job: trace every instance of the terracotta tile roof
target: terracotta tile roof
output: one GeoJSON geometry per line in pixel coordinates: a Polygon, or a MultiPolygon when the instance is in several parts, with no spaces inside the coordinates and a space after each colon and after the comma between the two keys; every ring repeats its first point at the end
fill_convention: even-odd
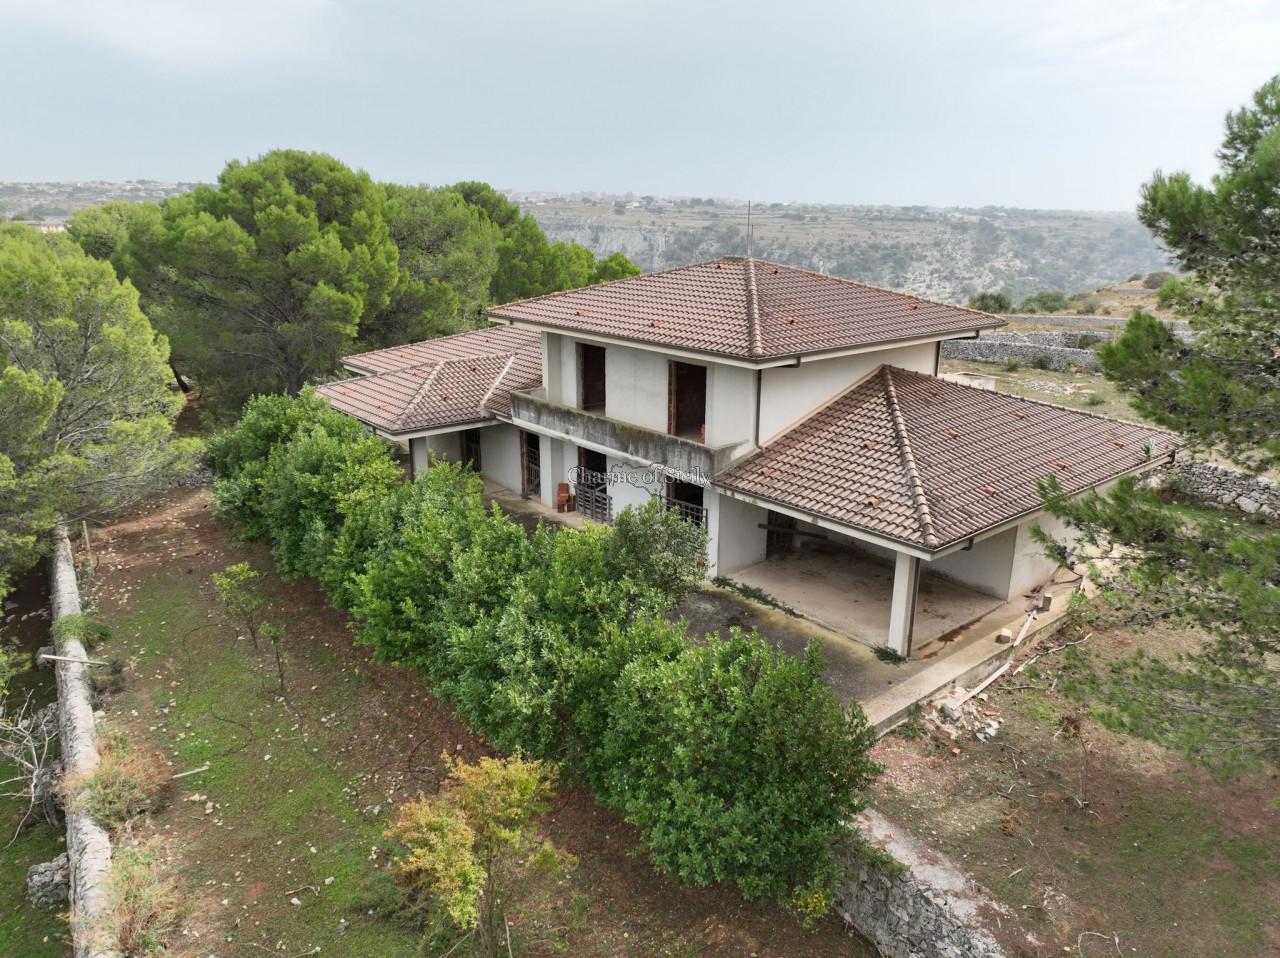
{"type": "Polygon", "coordinates": [[[791,507],[858,529],[935,550],[1037,509],[1041,503],[1035,484],[1052,473],[1068,492],[1082,491],[1162,457],[1181,445],[1181,439],[1169,432],[942,380],[928,375],[884,366],[767,444],[764,449],[715,477],[714,484],[791,507]]]}
{"type": "Polygon", "coordinates": [[[728,258],[544,296],[492,308],[490,317],[750,360],[763,360],[926,337],[953,335],[1005,325],[1003,319],[971,310],[760,260],[728,258]]]}
{"type": "Polygon", "coordinates": [[[505,327],[467,333],[344,358],[350,367],[383,370],[318,387],[318,393],[328,398],[333,407],[388,433],[395,434],[442,426],[482,421],[510,413],[510,392],[540,387],[542,378],[541,334],[505,327]]]}
{"type": "Polygon", "coordinates": [[[491,355],[500,352],[521,352],[536,351],[540,363],[541,359],[540,334],[535,331],[519,329],[508,326],[496,325],[487,328],[344,357],[342,361],[344,366],[361,373],[387,372],[454,359],[491,355]]]}

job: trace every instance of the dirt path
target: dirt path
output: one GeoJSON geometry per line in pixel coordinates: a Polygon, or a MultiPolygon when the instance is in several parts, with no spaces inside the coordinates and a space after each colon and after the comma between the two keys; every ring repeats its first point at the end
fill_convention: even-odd
{"type": "MultiPolygon", "coordinates": [[[[176,801],[152,820],[143,837],[162,844],[170,869],[200,900],[192,926],[204,955],[298,954],[319,946],[328,955],[397,956],[413,953],[415,935],[378,913],[369,878],[377,873],[376,845],[394,804],[436,785],[442,752],[477,755],[485,744],[465,731],[414,672],[374,663],[366,650],[354,647],[345,620],[312,584],[273,581],[267,617],[286,628],[288,701],[273,695],[267,650],[255,653],[247,639],[239,639],[214,602],[208,575],[246,557],[265,573],[271,566],[264,550],[237,548],[210,514],[207,488],[173,490],[100,533],[99,604],[117,634],[99,653],[128,660],[125,688],[107,701],[108,720],[163,748],[177,772],[210,764],[210,771],[185,780],[176,801]]],[[[867,956],[874,954],[833,918],[805,934],[788,914],[773,905],[745,902],[731,889],[682,889],[634,854],[635,834],[579,787],[564,788],[544,823],[548,836],[578,857],[579,867],[566,881],[546,883],[534,908],[517,917],[517,936],[528,954],[600,956],[867,956]]]]}

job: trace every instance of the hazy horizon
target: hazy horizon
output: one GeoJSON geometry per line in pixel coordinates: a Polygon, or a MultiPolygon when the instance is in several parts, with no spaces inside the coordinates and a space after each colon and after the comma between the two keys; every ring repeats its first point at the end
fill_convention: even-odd
{"type": "Polygon", "coordinates": [[[1132,212],[1140,186],[1156,168],[1188,170],[1200,180],[1211,176],[1223,118],[1279,67],[1280,10],[1259,0],[1230,0],[1215,5],[1139,0],[1126,6],[1088,0],[1037,9],[1005,0],[964,7],[912,0],[888,8],[872,4],[678,3],[656,0],[639,8],[608,2],[420,4],[383,0],[357,5],[339,0],[226,1],[217,5],[161,0],[71,0],[56,5],[0,0],[7,52],[0,73],[12,94],[4,112],[7,149],[0,153],[0,180],[12,182],[120,181],[211,182],[226,162],[285,146],[326,151],[384,181],[441,183],[478,178],[518,192],[599,192],[860,206],[996,207],[1073,212],[1132,212]]]}

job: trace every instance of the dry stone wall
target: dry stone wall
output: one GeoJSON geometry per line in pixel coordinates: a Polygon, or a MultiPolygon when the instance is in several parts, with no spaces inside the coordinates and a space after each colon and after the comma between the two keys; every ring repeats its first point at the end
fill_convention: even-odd
{"type": "Polygon", "coordinates": [[[915,838],[874,810],[865,810],[854,824],[866,842],[886,857],[883,861],[851,849],[844,857],[845,877],[836,889],[836,910],[878,948],[884,958],[1003,958],[1007,953],[995,936],[996,917],[1006,910],[945,856],[915,838]]]}
{"type": "Polygon", "coordinates": [[[1201,460],[1188,458],[1179,460],[1159,474],[1158,481],[1175,485],[1187,494],[1206,503],[1266,517],[1280,517],[1280,484],[1271,479],[1250,474],[1201,460]]]}

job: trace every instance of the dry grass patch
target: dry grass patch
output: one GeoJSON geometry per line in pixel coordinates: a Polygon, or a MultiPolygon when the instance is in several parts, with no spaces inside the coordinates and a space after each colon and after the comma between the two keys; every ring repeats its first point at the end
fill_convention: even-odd
{"type": "Polygon", "coordinates": [[[67,776],[62,787],[67,806],[78,812],[88,815],[108,831],[116,831],[129,819],[160,807],[171,793],[171,774],[162,754],[149,748],[132,746],[118,733],[99,735],[100,763],[93,773],[67,776]]]}
{"type": "Polygon", "coordinates": [[[108,883],[109,905],[100,923],[91,933],[100,948],[118,951],[131,958],[147,958],[160,955],[177,958],[185,953],[180,946],[186,908],[178,887],[161,871],[154,853],[146,846],[133,845],[117,848],[113,857],[108,883]]]}

